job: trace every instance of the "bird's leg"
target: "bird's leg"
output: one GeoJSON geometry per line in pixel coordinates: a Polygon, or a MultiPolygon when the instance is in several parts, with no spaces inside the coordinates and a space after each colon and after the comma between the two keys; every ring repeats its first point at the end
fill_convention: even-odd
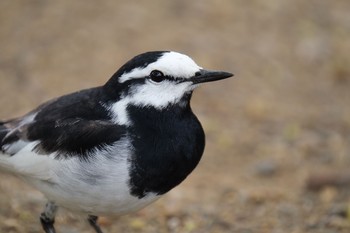
{"type": "Polygon", "coordinates": [[[45,233],[56,233],[54,226],[55,218],[56,213],[58,208],[53,202],[48,202],[45,207],[44,212],[41,213],[40,218],[41,223],[45,233]]]}
{"type": "Polygon", "coordinates": [[[97,233],[103,233],[100,227],[97,222],[98,218],[98,216],[90,215],[88,217],[88,221],[92,227],[93,227],[96,232],[97,233]]]}

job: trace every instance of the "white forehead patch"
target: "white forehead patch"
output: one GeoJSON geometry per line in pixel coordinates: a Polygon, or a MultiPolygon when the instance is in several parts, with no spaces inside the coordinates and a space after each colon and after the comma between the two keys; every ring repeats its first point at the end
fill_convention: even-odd
{"type": "Polygon", "coordinates": [[[144,77],[150,74],[152,70],[157,70],[161,71],[165,75],[181,78],[189,78],[195,75],[195,73],[199,71],[203,67],[198,66],[191,58],[183,54],[170,51],[172,52],[167,52],[155,62],[154,62],[143,68],[134,68],[131,72],[125,73],[119,77],[119,82],[124,82],[131,79],[137,78],[144,77]]]}

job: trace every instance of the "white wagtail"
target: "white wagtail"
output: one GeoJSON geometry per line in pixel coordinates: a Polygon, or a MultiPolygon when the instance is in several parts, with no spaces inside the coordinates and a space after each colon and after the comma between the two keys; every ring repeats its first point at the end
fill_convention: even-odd
{"type": "Polygon", "coordinates": [[[48,101],[22,117],[0,122],[0,166],[1,170],[16,174],[47,196],[48,202],[40,218],[45,233],[55,233],[54,221],[58,206],[74,211],[87,214],[89,222],[97,233],[103,233],[97,222],[98,215],[119,215],[136,211],[153,202],[183,181],[197,165],[204,151],[205,137],[201,124],[191,110],[190,101],[193,91],[199,84],[232,77],[231,73],[219,71],[210,71],[201,68],[188,56],[176,52],[166,51],[153,51],[136,56],[124,65],[102,86],[76,92],[48,101]]]}

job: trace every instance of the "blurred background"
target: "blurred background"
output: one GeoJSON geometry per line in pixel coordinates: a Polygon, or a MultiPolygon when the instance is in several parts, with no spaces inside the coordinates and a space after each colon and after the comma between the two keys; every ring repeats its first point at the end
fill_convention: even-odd
{"type": "MultiPolygon", "coordinates": [[[[235,74],[234,78],[200,87],[193,96],[192,107],[204,126],[207,136],[206,151],[200,164],[187,180],[153,205],[133,215],[100,218],[100,222],[105,232],[136,232],[183,233],[228,232],[249,233],[350,232],[350,44],[350,2],[346,0],[329,1],[325,0],[277,0],[165,1],[161,0],[147,1],[75,1],[13,0],[0,2],[0,120],[22,115],[46,100],[80,89],[104,84],[117,68],[137,54],[151,50],[173,50],[187,54],[205,68],[226,70],[235,74]]],[[[0,232],[42,232],[38,217],[46,201],[43,196],[20,180],[1,173],[0,186],[0,232]]],[[[57,231],[66,233],[93,232],[83,217],[61,210],[56,221],[57,231]]]]}

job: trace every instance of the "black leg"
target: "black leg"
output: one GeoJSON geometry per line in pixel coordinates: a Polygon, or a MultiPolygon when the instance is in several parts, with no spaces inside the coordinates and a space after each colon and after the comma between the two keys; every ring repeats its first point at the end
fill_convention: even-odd
{"type": "Polygon", "coordinates": [[[58,207],[52,202],[48,202],[45,207],[45,209],[43,213],[41,213],[40,218],[41,223],[45,233],[56,233],[54,226],[56,212],[58,207]]]}
{"type": "Polygon", "coordinates": [[[43,228],[45,232],[46,233],[56,233],[54,226],[54,219],[48,219],[44,214],[43,212],[40,217],[40,220],[43,228]]]}
{"type": "Polygon", "coordinates": [[[93,227],[96,232],[97,233],[103,233],[100,227],[97,222],[98,218],[98,216],[90,215],[88,217],[88,221],[92,227],[93,227]]]}

